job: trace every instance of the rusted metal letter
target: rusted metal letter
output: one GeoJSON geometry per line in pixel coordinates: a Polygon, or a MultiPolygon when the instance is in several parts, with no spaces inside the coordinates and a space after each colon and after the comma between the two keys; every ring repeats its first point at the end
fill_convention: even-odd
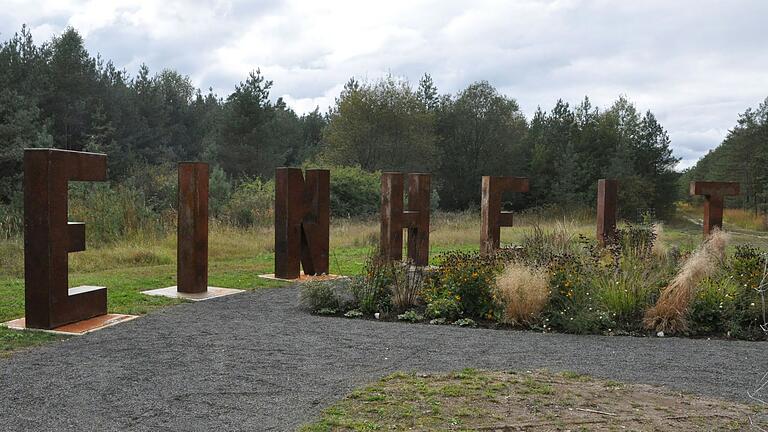
{"type": "Polygon", "coordinates": [[[415,173],[408,174],[408,207],[404,211],[404,174],[397,172],[384,172],[381,178],[381,234],[380,245],[382,255],[388,259],[397,261],[402,260],[403,236],[403,229],[408,229],[408,259],[416,266],[428,266],[429,254],[429,229],[431,178],[431,174],[415,173]]]}
{"type": "Polygon", "coordinates": [[[715,227],[722,229],[722,225],[724,202],[724,197],[739,195],[740,191],[740,184],[737,182],[715,182],[695,181],[690,183],[690,195],[703,195],[705,199],[704,204],[704,208],[703,231],[705,236],[710,234],[715,227]]]}
{"type": "Polygon", "coordinates": [[[481,239],[480,250],[482,254],[487,255],[491,254],[500,247],[500,237],[501,227],[511,227],[513,224],[513,213],[502,211],[502,196],[504,192],[529,192],[529,179],[521,177],[497,176],[482,176],[481,201],[481,239]]]}
{"type": "Polygon", "coordinates": [[[207,291],[208,281],[208,207],[209,175],[208,164],[200,162],[181,162],[178,166],[178,213],[177,236],[177,291],[185,293],[201,293],[207,291]]]}
{"type": "Polygon", "coordinates": [[[87,286],[68,288],[68,253],[85,250],[85,224],[76,222],[68,222],[68,181],[105,181],[107,155],[51,149],[24,149],[24,214],[25,300],[26,328],[52,329],[67,324],[107,314],[107,288],[87,286]]]}
{"type": "Polygon", "coordinates": [[[598,179],[597,208],[596,237],[600,245],[604,246],[616,234],[618,195],[618,181],[614,179],[598,179]]]}
{"type": "Polygon", "coordinates": [[[310,169],[306,171],[306,179],[302,174],[302,170],[298,168],[278,168],[276,172],[275,209],[275,276],[284,279],[295,279],[300,277],[302,266],[306,275],[329,274],[329,217],[330,195],[330,171],[322,169],[310,169]]]}

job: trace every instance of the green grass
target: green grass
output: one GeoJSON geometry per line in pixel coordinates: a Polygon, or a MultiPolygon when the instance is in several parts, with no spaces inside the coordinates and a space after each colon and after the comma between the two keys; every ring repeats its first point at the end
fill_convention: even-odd
{"type": "Polygon", "coordinates": [[[0,358],[6,357],[17,351],[43,344],[65,339],[68,338],[65,336],[36,331],[16,331],[0,326],[0,358]]]}

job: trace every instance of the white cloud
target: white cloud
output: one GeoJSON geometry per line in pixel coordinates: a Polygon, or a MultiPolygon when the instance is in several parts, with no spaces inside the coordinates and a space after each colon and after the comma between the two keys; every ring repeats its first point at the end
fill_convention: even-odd
{"type": "Polygon", "coordinates": [[[441,92],[455,92],[480,79],[486,79],[519,102],[528,115],[539,105],[547,110],[559,98],[576,104],[587,94],[596,106],[609,106],[619,94],[625,94],[643,110],[652,110],[670,133],[676,154],[684,159],[680,167],[686,167],[721,141],[740,113],[768,96],[768,58],[764,42],[768,37],[763,17],[768,16],[768,1],[744,0],[734,3],[706,0],[622,2],[599,0],[438,1],[396,0],[390,2],[269,0],[253,1],[49,0],[33,2],[9,0],[0,21],[0,31],[5,38],[27,22],[39,42],[71,24],[85,36],[87,47],[133,72],[144,61],[155,71],[168,67],[189,75],[200,88],[212,87],[223,96],[257,67],[274,82],[273,95],[282,97],[299,112],[328,108],[350,76],[374,79],[388,72],[416,81],[425,72],[431,73],[441,92]]]}

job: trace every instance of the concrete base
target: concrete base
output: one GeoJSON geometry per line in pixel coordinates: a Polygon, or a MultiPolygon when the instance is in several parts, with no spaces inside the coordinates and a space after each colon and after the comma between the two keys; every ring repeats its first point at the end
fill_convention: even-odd
{"type": "Polygon", "coordinates": [[[291,279],[279,278],[272,274],[265,274],[259,275],[260,278],[278,281],[291,282],[297,282],[301,283],[311,281],[323,281],[328,280],[343,279],[348,277],[346,276],[329,274],[317,275],[306,275],[301,271],[299,278],[295,279],[291,279]]]}
{"type": "Polygon", "coordinates": [[[100,316],[58,327],[51,330],[27,328],[25,324],[25,318],[21,318],[3,323],[3,325],[11,329],[18,330],[36,330],[55,334],[76,335],[81,335],[99,330],[124,322],[132,320],[139,317],[134,315],[112,314],[106,314],[100,316]]]}
{"type": "Polygon", "coordinates": [[[245,290],[214,287],[207,287],[207,291],[199,293],[185,293],[177,291],[177,286],[172,286],[172,287],[143,291],[142,294],[183,299],[193,301],[201,301],[243,292],[245,290]]]}

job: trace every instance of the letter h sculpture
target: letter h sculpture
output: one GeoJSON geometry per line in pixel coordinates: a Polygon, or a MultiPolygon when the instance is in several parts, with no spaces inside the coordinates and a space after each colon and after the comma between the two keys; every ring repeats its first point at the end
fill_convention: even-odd
{"type": "Polygon", "coordinates": [[[403,238],[403,229],[408,228],[408,259],[416,266],[428,266],[429,252],[430,186],[431,174],[415,173],[408,174],[408,198],[407,209],[404,210],[404,174],[397,172],[387,172],[382,174],[381,181],[381,253],[385,258],[397,261],[402,260],[403,238]]]}
{"type": "Polygon", "coordinates": [[[513,224],[513,213],[502,211],[502,194],[507,191],[512,192],[529,192],[529,179],[521,177],[514,177],[482,176],[481,201],[481,245],[480,250],[483,255],[489,255],[494,253],[500,246],[500,237],[501,227],[511,227],[513,224]]]}
{"type": "Polygon", "coordinates": [[[68,252],[85,251],[85,224],[78,222],[68,222],[68,181],[106,181],[107,155],[51,149],[24,149],[24,232],[25,284],[25,324],[27,328],[49,329],[107,314],[107,290],[103,287],[84,286],[68,289],[68,252]]]}
{"type": "Polygon", "coordinates": [[[298,168],[277,168],[276,173],[275,210],[275,277],[283,279],[296,279],[300,277],[300,267],[303,267],[305,275],[314,275],[329,274],[329,208],[330,202],[329,185],[330,175],[329,170],[319,169],[306,169],[306,179],[302,174],[302,170],[298,168]]]}

